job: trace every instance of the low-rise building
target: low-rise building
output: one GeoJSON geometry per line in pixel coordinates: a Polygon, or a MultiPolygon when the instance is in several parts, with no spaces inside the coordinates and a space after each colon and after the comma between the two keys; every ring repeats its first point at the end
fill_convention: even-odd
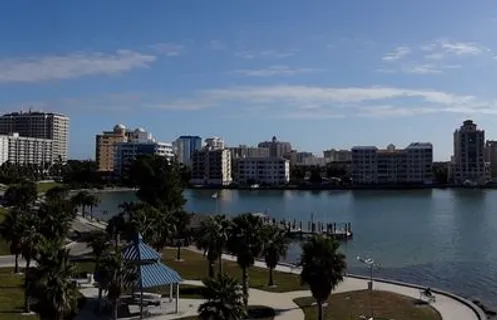
{"type": "Polygon", "coordinates": [[[221,186],[230,185],[232,182],[232,174],[231,155],[229,149],[217,149],[211,150],[207,147],[202,150],[195,152],[192,157],[192,176],[190,182],[195,185],[214,185],[221,186]]]}
{"type": "Polygon", "coordinates": [[[267,158],[254,157],[250,158],[245,158],[237,159],[236,162],[237,174],[235,182],[242,185],[260,184],[273,185],[281,185],[288,184],[290,180],[290,161],[281,157],[271,157],[267,158]]]}
{"type": "Polygon", "coordinates": [[[1,140],[0,144],[2,149],[1,154],[1,160],[5,160],[5,150],[7,150],[7,160],[12,163],[23,164],[36,164],[40,165],[54,162],[53,155],[54,157],[53,148],[53,139],[46,139],[27,137],[21,137],[18,133],[14,133],[7,136],[1,136],[0,140],[1,140]],[[8,149],[5,149],[6,145],[8,149]]]}

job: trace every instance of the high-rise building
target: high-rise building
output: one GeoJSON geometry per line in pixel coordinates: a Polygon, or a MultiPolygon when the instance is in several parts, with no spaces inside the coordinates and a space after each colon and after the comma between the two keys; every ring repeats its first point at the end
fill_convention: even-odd
{"type": "Polygon", "coordinates": [[[486,182],[489,177],[488,167],[486,166],[484,158],[485,152],[485,134],[483,130],[477,129],[477,125],[471,120],[466,120],[461,127],[454,132],[454,154],[451,173],[453,182],[457,184],[471,183],[474,184],[482,184],[486,182]]]}
{"type": "Polygon", "coordinates": [[[485,162],[489,164],[490,168],[490,174],[493,179],[497,178],[497,141],[491,140],[487,140],[485,146],[485,162]]]}
{"type": "Polygon", "coordinates": [[[270,157],[283,157],[288,158],[292,150],[292,145],[288,142],[286,142],[278,141],[276,137],[274,136],[271,141],[266,141],[258,143],[258,147],[267,148],[269,149],[270,157]]]}
{"type": "Polygon", "coordinates": [[[404,149],[397,149],[394,145],[390,144],[386,149],[379,149],[373,146],[357,147],[352,148],[352,178],[354,183],[359,184],[429,184],[433,182],[432,166],[433,160],[433,148],[431,143],[414,142],[404,149]]]}
{"type": "Polygon", "coordinates": [[[289,183],[290,179],[290,161],[281,157],[274,158],[274,157],[263,158],[257,157],[252,158],[242,158],[235,160],[237,169],[236,182],[242,185],[256,184],[279,185],[283,185],[289,183]]]}
{"type": "Polygon", "coordinates": [[[210,150],[220,150],[225,148],[225,145],[224,140],[218,137],[213,137],[209,138],[206,138],[205,141],[206,145],[204,146],[210,150]]]}
{"type": "Polygon", "coordinates": [[[232,168],[230,151],[227,149],[220,149],[210,150],[207,148],[194,153],[192,157],[192,172],[191,183],[195,185],[228,185],[232,183],[232,168]]]}
{"type": "Polygon", "coordinates": [[[99,171],[105,171],[109,172],[114,170],[114,158],[116,150],[116,143],[126,142],[131,135],[132,131],[127,131],[125,126],[121,124],[114,126],[113,131],[105,131],[100,134],[96,134],[96,150],[95,150],[97,166],[99,171]]]}
{"type": "Polygon", "coordinates": [[[68,157],[69,125],[69,118],[62,114],[31,111],[25,112],[16,112],[5,114],[0,117],[0,134],[7,135],[17,133],[21,137],[27,137],[41,139],[49,139],[53,141],[52,156],[53,160],[58,160],[67,161],[68,157]]]}
{"type": "Polygon", "coordinates": [[[176,157],[179,163],[190,166],[191,162],[192,155],[198,150],[202,149],[202,138],[199,136],[181,136],[173,142],[173,146],[176,157]]]}
{"type": "Polygon", "coordinates": [[[16,133],[6,136],[0,136],[0,140],[2,141],[2,149],[6,145],[4,144],[5,138],[7,139],[8,153],[8,161],[12,163],[23,164],[35,164],[42,165],[53,162],[53,140],[49,139],[43,139],[28,137],[24,137],[20,136],[16,133]]]}

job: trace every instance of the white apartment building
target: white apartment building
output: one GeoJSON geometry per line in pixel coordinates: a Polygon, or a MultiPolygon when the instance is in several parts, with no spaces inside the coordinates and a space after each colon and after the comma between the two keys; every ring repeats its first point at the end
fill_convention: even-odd
{"type": "Polygon", "coordinates": [[[353,183],[358,184],[373,184],[378,182],[377,174],[377,152],[378,148],[374,146],[356,146],[351,149],[352,153],[352,179],[353,183]]]}
{"type": "Polygon", "coordinates": [[[69,118],[63,114],[34,111],[29,110],[28,112],[14,112],[0,116],[0,134],[7,135],[15,133],[22,137],[27,137],[41,139],[48,139],[53,140],[52,149],[53,154],[52,157],[55,160],[60,159],[65,163],[68,158],[69,124],[69,118]]]}
{"type": "Polygon", "coordinates": [[[142,128],[138,128],[131,134],[128,141],[115,143],[114,168],[114,174],[117,176],[122,176],[131,164],[138,156],[147,154],[165,156],[168,160],[172,160],[174,156],[172,144],[169,143],[159,142],[154,139],[151,134],[147,132],[142,128]]]}
{"type": "Polygon", "coordinates": [[[243,158],[236,160],[237,175],[236,180],[237,183],[243,185],[256,184],[279,185],[289,184],[290,178],[290,161],[281,157],[271,157],[267,158],[253,157],[251,158],[243,158]]]}
{"type": "Polygon", "coordinates": [[[218,137],[212,137],[210,138],[206,138],[205,141],[205,147],[209,149],[210,150],[216,150],[225,149],[225,141],[218,137]]]}
{"type": "Polygon", "coordinates": [[[432,168],[433,158],[433,148],[431,143],[414,142],[404,149],[397,149],[394,145],[390,144],[386,149],[379,149],[373,146],[359,147],[352,148],[352,178],[354,183],[359,184],[430,184],[433,180],[432,168]]]}
{"type": "Polygon", "coordinates": [[[488,167],[486,166],[484,158],[485,154],[485,134],[483,130],[477,129],[477,125],[471,120],[466,120],[461,127],[454,132],[454,154],[451,173],[452,173],[452,179],[456,184],[471,183],[482,184],[486,182],[489,177],[488,167]]]}
{"type": "Polygon", "coordinates": [[[195,152],[192,157],[192,177],[190,182],[195,185],[230,185],[232,182],[232,172],[231,155],[229,149],[224,149],[210,150],[206,147],[205,149],[195,152]]]}
{"type": "Polygon", "coordinates": [[[2,152],[1,152],[3,160],[5,156],[5,146],[7,146],[7,160],[12,163],[23,164],[38,164],[40,165],[53,162],[53,140],[49,139],[42,139],[27,137],[23,137],[16,133],[11,134],[13,135],[5,136],[0,136],[2,152]]]}

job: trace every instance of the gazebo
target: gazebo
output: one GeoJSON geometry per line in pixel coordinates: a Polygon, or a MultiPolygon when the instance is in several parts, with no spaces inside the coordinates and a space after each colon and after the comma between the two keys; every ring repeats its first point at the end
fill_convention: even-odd
{"type": "Polygon", "coordinates": [[[161,286],[169,285],[170,291],[170,302],[173,298],[173,287],[176,286],[175,308],[175,312],[178,313],[179,305],[179,285],[182,281],[181,276],[173,269],[160,262],[161,257],[159,253],[149,246],[144,243],[142,236],[138,233],[133,241],[129,245],[122,249],[123,258],[129,263],[136,265],[136,286],[140,291],[140,315],[143,319],[144,289],[161,286]]]}

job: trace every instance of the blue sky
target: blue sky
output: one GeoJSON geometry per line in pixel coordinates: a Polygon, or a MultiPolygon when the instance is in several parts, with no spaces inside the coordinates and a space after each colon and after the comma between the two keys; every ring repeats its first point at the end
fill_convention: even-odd
{"type": "Polygon", "coordinates": [[[476,1],[430,0],[405,1],[391,0],[298,1],[288,0],[259,1],[119,0],[98,1],[20,0],[1,3],[0,11],[0,111],[5,112],[30,108],[67,113],[71,118],[70,156],[74,158],[94,158],[94,135],[119,123],[147,128],[160,140],[171,141],[180,135],[222,136],[229,145],[255,144],[274,135],[293,144],[297,149],[318,153],[327,148],[349,148],[355,145],[406,145],[412,141],[429,141],[434,143],[436,160],[447,160],[452,152],[452,132],[468,117],[486,130],[487,139],[497,139],[497,39],[497,2],[489,0],[476,1]]]}

